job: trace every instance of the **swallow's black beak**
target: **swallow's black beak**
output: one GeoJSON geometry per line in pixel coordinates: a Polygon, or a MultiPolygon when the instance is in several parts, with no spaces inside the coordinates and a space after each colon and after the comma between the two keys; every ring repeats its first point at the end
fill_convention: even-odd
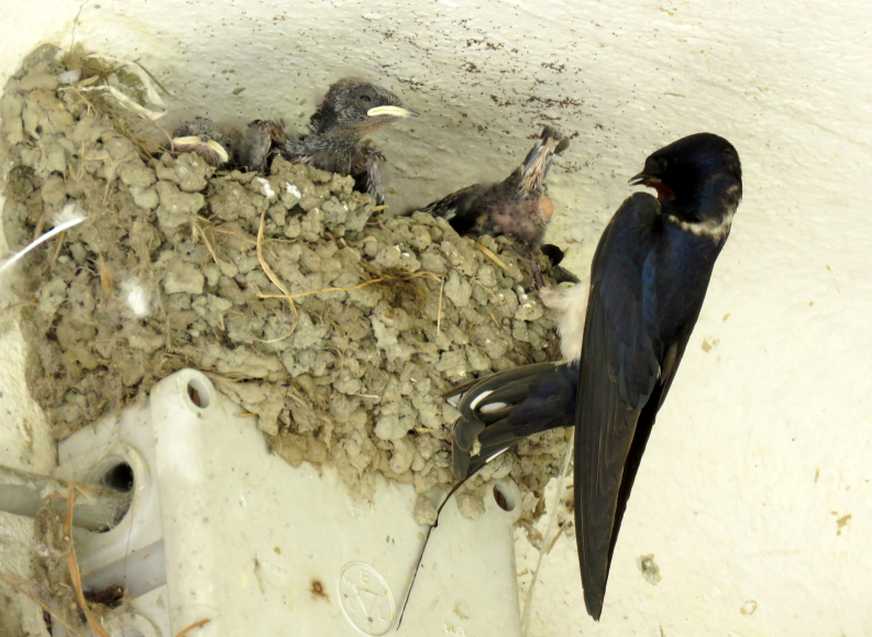
{"type": "Polygon", "coordinates": [[[661,178],[643,170],[642,172],[633,177],[629,181],[629,185],[643,185],[657,190],[657,196],[661,203],[669,202],[674,198],[674,194],[671,188],[665,184],[661,178]]]}
{"type": "Polygon", "coordinates": [[[643,171],[633,177],[628,181],[629,185],[651,185],[652,181],[659,181],[659,180],[650,176],[643,171]]]}

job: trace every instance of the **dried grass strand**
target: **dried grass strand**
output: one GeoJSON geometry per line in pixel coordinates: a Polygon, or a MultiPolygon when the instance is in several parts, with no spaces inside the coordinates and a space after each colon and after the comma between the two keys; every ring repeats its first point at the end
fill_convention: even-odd
{"type": "Polygon", "coordinates": [[[175,637],[186,637],[190,633],[210,623],[212,619],[206,618],[198,620],[187,626],[177,633],[175,637]]]}
{"type": "Polygon", "coordinates": [[[348,292],[368,287],[380,283],[396,281],[405,281],[420,278],[430,278],[433,280],[441,280],[441,277],[432,272],[427,271],[425,272],[419,272],[404,276],[399,276],[385,275],[373,278],[355,285],[346,287],[328,287],[291,294],[267,294],[259,293],[258,297],[264,299],[270,299],[285,298],[291,301],[296,301],[303,298],[329,293],[348,292]]]}
{"type": "Polygon", "coordinates": [[[476,244],[479,250],[489,259],[499,267],[506,272],[510,273],[511,271],[509,267],[498,255],[482,244],[477,242],[476,244]]]}
{"type": "Polygon", "coordinates": [[[0,582],[4,582],[11,589],[19,593],[24,595],[45,611],[51,615],[53,619],[63,626],[66,632],[72,637],[85,637],[79,630],[63,617],[62,613],[57,608],[53,608],[50,604],[42,599],[33,589],[35,588],[31,582],[19,577],[5,573],[0,572],[0,582]]]}
{"type": "MultiPolygon", "coordinates": [[[[555,491],[551,505],[548,509],[548,519],[545,534],[538,550],[537,561],[525,599],[521,624],[521,636],[525,637],[529,636],[529,625],[535,588],[538,581],[545,555],[550,553],[556,543],[557,539],[562,536],[562,530],[557,529],[557,514],[563,494],[565,480],[569,470],[573,454],[575,432],[573,430],[568,441],[561,469],[557,479],[555,491]],[[552,540],[548,540],[549,536],[553,536],[552,540]]],[[[544,502],[545,494],[543,489],[542,499],[544,502]]]]}
{"type": "Polygon", "coordinates": [[[204,244],[206,248],[213,260],[215,264],[220,267],[221,263],[206,233],[202,227],[195,221],[192,224],[196,234],[197,233],[202,237],[204,244]]]}
{"type": "Polygon", "coordinates": [[[67,495],[67,508],[64,526],[64,536],[69,543],[69,549],[67,555],[67,565],[77,602],[84,614],[91,631],[99,637],[110,637],[109,633],[102,627],[90,609],[84,595],[80,570],[77,559],[72,533],[73,518],[77,486],[71,481],[67,495]]]}
{"type": "Polygon", "coordinates": [[[441,331],[441,324],[443,312],[443,297],[445,278],[440,276],[440,288],[437,307],[436,330],[436,335],[438,339],[441,331]]]}
{"type": "MultiPolygon", "coordinates": [[[[258,230],[256,244],[256,253],[258,261],[264,273],[267,277],[283,294],[277,297],[286,299],[295,317],[299,314],[293,297],[284,286],[281,281],[266,261],[263,254],[263,243],[265,224],[266,208],[261,215],[258,230]]],[[[269,297],[261,294],[258,295],[262,298],[276,298],[276,296],[269,297]]]]}

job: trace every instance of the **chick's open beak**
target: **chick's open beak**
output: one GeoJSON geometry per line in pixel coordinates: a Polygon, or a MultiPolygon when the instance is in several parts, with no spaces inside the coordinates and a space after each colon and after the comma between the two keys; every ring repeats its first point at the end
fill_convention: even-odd
{"type": "Polygon", "coordinates": [[[370,117],[386,116],[400,118],[408,118],[417,116],[416,112],[399,106],[389,105],[384,105],[371,108],[367,111],[367,116],[370,117]]]}

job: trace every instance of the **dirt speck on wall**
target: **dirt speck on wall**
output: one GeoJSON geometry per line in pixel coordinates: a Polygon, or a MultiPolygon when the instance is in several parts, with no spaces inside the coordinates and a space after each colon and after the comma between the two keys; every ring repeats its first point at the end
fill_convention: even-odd
{"type": "MultiPolygon", "coordinates": [[[[1,101],[0,153],[6,168],[4,227],[11,246],[20,247],[56,223],[57,214],[73,205],[88,219],[27,257],[12,281],[31,352],[27,373],[31,392],[48,416],[59,439],[146,393],[155,382],[183,367],[198,368],[246,411],[265,434],[274,452],[293,463],[333,464],[350,487],[369,494],[376,473],[413,486],[429,500],[434,488],[451,483],[449,434],[457,414],[441,397],[453,384],[497,370],[558,357],[555,329],[535,295],[526,293],[528,266],[508,240],[484,238],[485,252],[471,239],[459,237],[445,222],[420,213],[400,218],[378,209],[368,196],[352,191],[352,179],[275,159],[267,176],[214,169],[195,154],[172,155],[163,147],[169,140],[157,125],[121,115],[105,96],[86,90],[97,73],[80,59],[46,46],[33,53],[7,84],[1,101]]],[[[567,434],[559,429],[525,443],[475,480],[511,475],[523,490],[525,508],[532,513],[537,494],[559,465],[567,434]]],[[[415,511],[424,520],[433,508],[421,500],[415,511]]],[[[463,506],[471,513],[480,508],[480,495],[463,506]]]]}

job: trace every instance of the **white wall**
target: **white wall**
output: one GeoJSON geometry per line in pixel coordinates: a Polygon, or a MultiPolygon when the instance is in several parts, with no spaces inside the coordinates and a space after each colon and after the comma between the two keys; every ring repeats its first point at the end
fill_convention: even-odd
{"type": "MultiPolygon", "coordinates": [[[[872,356],[872,276],[870,156],[872,149],[872,6],[865,0],[832,3],[696,2],[441,2],[212,0],[208,3],[103,1],[85,7],[76,35],[93,47],[140,58],[177,96],[180,104],[204,109],[217,117],[281,116],[301,126],[323,88],[342,73],[380,78],[425,115],[412,127],[400,125],[383,137],[397,207],[420,202],[477,179],[502,177],[523,155],[536,128],[546,120],[579,135],[551,175],[559,215],[549,239],[572,247],[571,264],[584,270],[605,221],[628,192],[626,181],[652,149],[686,133],[707,129],[731,138],[744,160],[745,197],[678,378],[653,435],[624,523],[602,622],[595,626],[584,617],[573,540],[563,538],[546,564],[533,615],[533,636],[790,635],[850,637],[872,634],[872,557],[867,542],[872,532],[872,381],[868,375],[872,356]],[[651,553],[662,571],[662,582],[650,585],[635,566],[638,556],[651,553]],[[851,514],[840,531],[836,519],[851,514]]],[[[0,30],[0,79],[5,79],[21,54],[42,38],[67,34],[79,3],[59,0],[35,4],[7,1],[0,30]]]]}

